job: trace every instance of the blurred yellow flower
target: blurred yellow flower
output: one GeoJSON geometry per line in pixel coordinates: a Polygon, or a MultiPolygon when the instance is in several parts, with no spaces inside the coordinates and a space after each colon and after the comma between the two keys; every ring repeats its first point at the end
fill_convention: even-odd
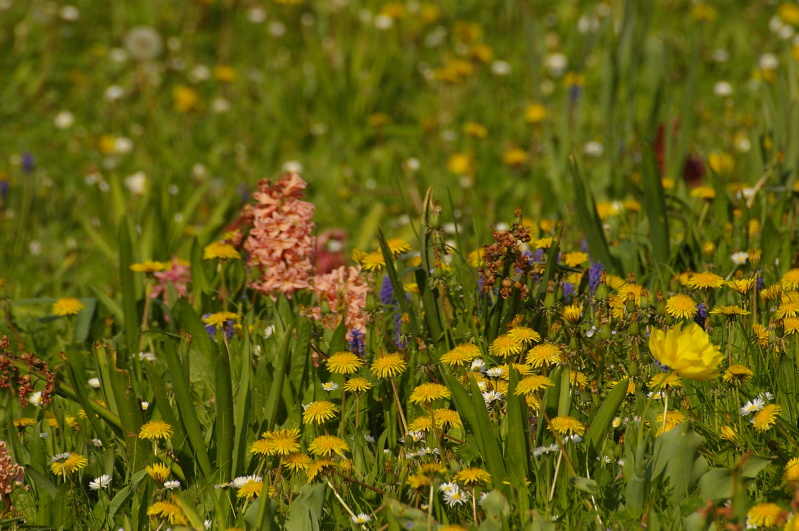
{"type": "Polygon", "coordinates": [[[708,163],[712,170],[718,174],[727,174],[731,173],[735,166],[735,160],[731,154],[725,152],[713,151],[708,155],[708,163]]]}
{"type": "Polygon", "coordinates": [[[86,307],[83,304],[79,299],[70,297],[65,297],[57,300],[52,306],[51,310],[54,315],[59,316],[75,315],[86,307]]]}
{"type": "Polygon", "coordinates": [[[521,166],[527,162],[527,152],[519,147],[514,147],[507,150],[503,155],[503,163],[508,166],[515,167],[521,166]]]}
{"type": "Polygon", "coordinates": [[[471,155],[467,153],[455,153],[450,156],[447,162],[447,168],[449,172],[460,175],[472,173],[473,169],[471,155]]]}
{"type": "Polygon", "coordinates": [[[524,117],[527,122],[531,124],[539,124],[546,120],[548,114],[545,106],[537,103],[533,103],[526,108],[524,112],[524,117]]]}
{"type": "Polygon", "coordinates": [[[173,97],[173,104],[174,108],[177,112],[186,113],[196,109],[199,102],[199,95],[193,88],[182,85],[174,86],[172,93],[173,97]]]}
{"type": "Polygon", "coordinates": [[[463,131],[465,135],[481,138],[486,138],[488,135],[488,131],[485,126],[476,122],[466,122],[463,127],[463,131]]]}
{"type": "Polygon", "coordinates": [[[707,333],[696,323],[692,322],[685,326],[679,325],[666,331],[658,330],[652,330],[649,342],[649,347],[652,354],[660,363],[667,366],[684,378],[706,381],[718,377],[718,366],[723,357],[718,347],[712,343],[707,333]]]}
{"type": "Polygon", "coordinates": [[[705,3],[697,3],[692,9],[691,13],[694,19],[698,21],[704,21],[711,22],[716,19],[717,15],[716,9],[709,5],[705,3]]]}
{"type": "Polygon", "coordinates": [[[796,4],[790,3],[785,3],[778,6],[777,11],[777,16],[784,22],[791,25],[795,26],[799,26],[799,8],[796,4]]]}
{"type": "Polygon", "coordinates": [[[238,251],[230,244],[223,242],[213,242],[206,246],[203,251],[203,259],[240,259],[241,257],[238,251]]]}

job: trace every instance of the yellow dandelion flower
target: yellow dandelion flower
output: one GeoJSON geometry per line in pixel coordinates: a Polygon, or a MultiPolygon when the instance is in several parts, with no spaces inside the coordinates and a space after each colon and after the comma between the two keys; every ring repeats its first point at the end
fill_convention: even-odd
{"type": "Polygon", "coordinates": [[[752,419],[752,423],[755,429],[760,432],[769,430],[776,422],[781,410],[781,406],[774,404],[768,404],[755,413],[752,419]]]}
{"type": "Polygon", "coordinates": [[[283,429],[268,431],[263,434],[263,439],[258,440],[253,443],[250,448],[250,452],[259,455],[277,455],[284,456],[299,450],[300,446],[298,441],[299,435],[299,429],[294,428],[283,429]]]}
{"type": "Polygon", "coordinates": [[[375,251],[367,254],[363,257],[360,263],[364,270],[369,271],[379,271],[385,267],[385,259],[381,251],[375,251]]]}
{"type": "Polygon", "coordinates": [[[714,199],[716,195],[716,191],[712,187],[704,186],[699,186],[691,190],[690,195],[692,197],[698,198],[706,200],[710,200],[714,199]]]}
{"type": "Polygon", "coordinates": [[[410,488],[415,489],[423,488],[429,486],[431,482],[431,478],[424,474],[419,473],[411,475],[407,478],[406,483],[410,488]]]}
{"type": "Polygon", "coordinates": [[[799,301],[789,300],[780,304],[774,312],[774,316],[778,319],[783,319],[787,317],[795,317],[799,316],[799,301]]]}
{"type": "Polygon", "coordinates": [[[472,267],[476,268],[482,266],[484,262],[484,249],[480,248],[473,251],[467,256],[467,263],[472,267]]]}
{"type": "Polygon", "coordinates": [[[564,307],[561,314],[561,318],[570,323],[575,324],[580,321],[582,314],[582,306],[575,303],[564,307]]]}
{"type": "Polygon", "coordinates": [[[321,458],[310,463],[306,470],[306,474],[308,482],[312,482],[318,477],[323,476],[331,468],[335,466],[335,462],[331,459],[327,458],[321,458]]]}
{"type": "Polygon", "coordinates": [[[493,341],[489,349],[489,353],[494,356],[505,357],[521,353],[524,347],[524,343],[520,340],[508,334],[502,334],[493,341]]]}
{"type": "Polygon", "coordinates": [[[722,440],[733,441],[738,438],[737,434],[733,428],[726,425],[721,428],[720,437],[722,440]]]}
{"type": "Polygon", "coordinates": [[[785,273],[782,277],[780,282],[783,289],[788,290],[799,290],[799,268],[794,268],[785,273]]]}
{"type": "Polygon", "coordinates": [[[783,319],[783,328],[786,334],[790,335],[795,334],[799,331],[799,317],[787,317],[783,319]]]}
{"type": "Polygon", "coordinates": [[[485,484],[491,482],[491,474],[484,470],[476,467],[470,467],[457,472],[453,477],[453,481],[457,482],[461,482],[467,485],[474,485],[480,483],[485,484]]]}
{"type": "Polygon", "coordinates": [[[735,364],[737,365],[732,365],[723,373],[722,377],[723,381],[738,386],[744,383],[753,376],[752,370],[743,365],[735,364]]]}
{"type": "Polygon", "coordinates": [[[719,315],[723,315],[730,318],[740,315],[748,315],[752,313],[739,306],[731,305],[719,305],[709,312],[710,314],[719,315]]]}
{"type": "Polygon", "coordinates": [[[525,360],[527,364],[537,368],[542,366],[556,363],[560,361],[562,353],[561,349],[557,345],[550,343],[544,343],[534,347],[528,352],[525,360]]]}
{"type": "Polygon", "coordinates": [[[170,468],[165,465],[161,463],[155,463],[155,464],[146,466],[146,470],[149,476],[157,483],[162,483],[167,480],[170,474],[170,468]]]}
{"type": "Polygon", "coordinates": [[[409,400],[414,403],[421,403],[425,404],[440,399],[449,398],[451,394],[450,390],[444,385],[433,383],[423,383],[415,388],[410,397],[409,400]]]}
{"type": "Polygon", "coordinates": [[[304,410],[303,415],[303,422],[308,423],[322,423],[335,417],[339,410],[336,405],[328,401],[315,401],[303,406],[304,410]]]}
{"type": "Polygon", "coordinates": [[[135,272],[152,273],[162,271],[168,267],[166,264],[159,262],[151,260],[146,261],[141,263],[137,263],[130,265],[130,270],[135,272]]]}
{"type": "Polygon", "coordinates": [[[371,367],[371,371],[379,378],[392,378],[402,373],[407,368],[407,364],[402,355],[397,353],[393,353],[377,357],[371,367]]]}
{"type": "Polygon", "coordinates": [[[486,138],[488,135],[488,131],[486,127],[481,124],[474,122],[469,121],[463,124],[463,131],[466,135],[475,137],[480,138],[486,138]]]}
{"type": "Polygon", "coordinates": [[[688,287],[694,289],[709,289],[718,288],[724,285],[724,280],[722,277],[711,272],[707,272],[695,273],[690,277],[687,283],[688,287]]]}
{"type": "Polygon", "coordinates": [[[233,245],[223,242],[213,242],[206,246],[203,251],[203,259],[239,259],[241,258],[240,254],[233,245]]]}
{"type": "Polygon", "coordinates": [[[531,410],[536,411],[540,409],[541,405],[540,398],[535,394],[528,394],[524,396],[527,405],[531,410]]]}
{"type": "Polygon", "coordinates": [[[749,510],[747,514],[747,523],[757,527],[765,527],[769,528],[774,526],[778,521],[782,519],[786,512],[779,506],[773,503],[758,503],[749,510]]]}
{"type": "Polygon", "coordinates": [[[50,466],[52,473],[58,475],[65,475],[80,470],[88,465],[88,460],[83,455],[72,452],[56,456],[50,466]]]}
{"type": "Polygon", "coordinates": [[[350,374],[355,372],[363,365],[363,361],[355,354],[351,352],[345,351],[343,352],[337,352],[329,357],[326,363],[328,370],[333,373],[342,374],[350,374]]]}
{"type": "Polygon", "coordinates": [[[691,322],[686,326],[679,325],[665,332],[661,330],[652,330],[650,335],[649,346],[651,353],[660,363],[669,367],[682,377],[697,380],[709,380],[718,376],[717,368],[723,357],[719,347],[710,342],[708,334],[696,323],[691,322]]]}
{"type": "Polygon", "coordinates": [[[231,312],[223,311],[211,314],[204,318],[203,321],[207,326],[222,326],[226,321],[231,320],[239,320],[240,316],[238,314],[231,312]]]}
{"type": "Polygon", "coordinates": [[[667,314],[674,318],[679,318],[692,319],[698,312],[695,301],[690,296],[682,294],[672,296],[668,299],[665,306],[665,310],[667,314]]]}
{"type": "Polygon", "coordinates": [[[503,154],[503,163],[508,166],[512,167],[516,167],[524,165],[527,161],[528,156],[526,151],[518,147],[512,147],[503,154]]]}
{"type": "Polygon", "coordinates": [[[461,419],[458,413],[453,410],[445,408],[439,408],[434,410],[434,414],[435,422],[437,427],[457,427],[462,425],[461,419]]]}
{"type": "Polygon", "coordinates": [[[760,324],[756,323],[752,325],[753,332],[758,341],[758,344],[763,348],[767,348],[769,341],[769,336],[768,329],[764,326],[760,324]]]}
{"type": "Polygon", "coordinates": [[[767,301],[775,299],[783,293],[782,285],[778,284],[773,284],[766,287],[759,291],[760,297],[767,301]]]}
{"type": "Polygon", "coordinates": [[[65,297],[57,300],[52,306],[51,311],[54,315],[59,316],[75,315],[85,308],[84,304],[79,299],[70,297],[65,297]]]}
{"type": "Polygon", "coordinates": [[[588,379],[584,373],[580,371],[570,371],[569,376],[570,384],[577,387],[578,389],[582,390],[587,387],[589,382],[588,379]]]}
{"type": "Polygon", "coordinates": [[[349,445],[341,438],[331,435],[322,435],[315,438],[308,447],[309,451],[315,456],[330,456],[334,453],[344,457],[344,452],[349,450],[349,445]]]}
{"type": "Polygon", "coordinates": [[[524,378],[518,382],[514,392],[515,395],[529,395],[546,387],[555,385],[554,384],[551,379],[546,376],[540,375],[532,375],[524,378]]]}
{"type": "Polygon", "coordinates": [[[411,250],[411,245],[406,241],[400,238],[390,238],[385,241],[388,246],[391,254],[395,258],[411,250]]]}
{"type": "Polygon", "coordinates": [[[546,237],[538,239],[533,242],[532,247],[539,249],[549,249],[554,241],[554,237],[546,237]]]}
{"type": "Polygon", "coordinates": [[[283,458],[282,462],[284,466],[292,472],[297,472],[303,470],[307,470],[312,461],[312,459],[306,454],[302,452],[293,452],[283,458]]]}
{"type": "Polygon", "coordinates": [[[651,378],[648,384],[649,388],[653,389],[658,388],[656,389],[676,388],[683,387],[683,384],[679,376],[673,372],[668,372],[666,373],[660,373],[651,378]]]}
{"type": "Polygon", "coordinates": [[[263,481],[254,479],[251,478],[239,487],[236,494],[237,498],[245,498],[249,499],[260,495],[263,489],[263,481]]]}
{"type": "Polygon", "coordinates": [[[22,430],[36,423],[35,419],[25,417],[21,418],[17,418],[13,419],[13,423],[16,428],[22,430]]]}
{"type": "Polygon", "coordinates": [[[357,393],[361,393],[366,391],[372,388],[372,384],[365,378],[359,377],[354,377],[356,378],[351,378],[344,383],[343,388],[345,391],[357,393]]]}
{"type": "Polygon", "coordinates": [[[649,291],[643,286],[630,282],[628,282],[618,288],[616,293],[619,299],[624,303],[626,303],[631,300],[635,303],[636,307],[641,304],[641,297],[649,297],[649,291]]]}
{"type": "Polygon", "coordinates": [[[187,520],[180,506],[171,502],[165,501],[158,501],[149,507],[146,515],[165,520],[174,525],[187,525],[187,520]]]}
{"type": "Polygon", "coordinates": [[[525,346],[533,343],[541,342],[541,337],[539,333],[529,327],[517,326],[510,330],[507,334],[510,338],[522,342],[525,346]]]}
{"type": "Polygon", "coordinates": [[[455,153],[450,155],[447,162],[447,170],[452,173],[462,175],[470,174],[474,170],[474,166],[471,154],[467,153],[455,153]]]}
{"type": "Polygon", "coordinates": [[[461,366],[472,361],[476,357],[481,353],[477,345],[470,343],[465,343],[457,346],[453,349],[442,355],[439,361],[446,365],[450,365],[461,366]]]}
{"type": "Polygon", "coordinates": [[[551,429],[558,433],[563,435],[570,434],[576,434],[582,436],[585,432],[585,426],[574,417],[567,415],[562,415],[556,417],[551,420],[550,425],[551,429]]]}
{"type": "Polygon", "coordinates": [[[661,434],[669,431],[681,423],[686,419],[685,415],[679,411],[668,411],[666,415],[665,426],[662,412],[659,416],[658,414],[657,421],[659,428],[657,435],[661,435],[661,434]]]}
{"type": "Polygon", "coordinates": [[[431,417],[426,415],[415,418],[408,426],[409,431],[418,432],[423,432],[425,433],[431,430],[433,426],[433,421],[431,417]]]}
{"type": "Polygon", "coordinates": [[[546,120],[547,116],[547,109],[544,105],[537,103],[533,103],[528,106],[524,111],[524,117],[527,122],[531,124],[539,124],[546,120]]]}
{"type": "Polygon", "coordinates": [[[569,267],[575,268],[585,263],[589,260],[589,256],[587,253],[580,251],[575,251],[577,252],[565,253],[562,256],[562,260],[565,265],[569,267]]]}
{"type": "Polygon", "coordinates": [[[151,440],[171,438],[174,432],[172,426],[162,420],[151,420],[142,425],[138,437],[151,440]]]}
{"type": "Polygon", "coordinates": [[[783,473],[782,480],[785,491],[790,494],[794,493],[799,487],[799,457],[795,457],[787,462],[783,473]]]}
{"type": "Polygon", "coordinates": [[[728,287],[729,287],[741,295],[745,295],[752,291],[757,282],[757,278],[748,278],[744,279],[734,279],[726,282],[728,287]]]}

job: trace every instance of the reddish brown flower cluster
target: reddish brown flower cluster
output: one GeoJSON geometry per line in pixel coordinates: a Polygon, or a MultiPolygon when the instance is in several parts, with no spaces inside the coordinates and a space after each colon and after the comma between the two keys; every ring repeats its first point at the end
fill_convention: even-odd
{"type": "Polygon", "coordinates": [[[307,183],[295,173],[289,173],[276,183],[266,179],[259,182],[259,189],[252,194],[257,203],[253,205],[246,205],[226,239],[235,247],[241,245],[247,253],[247,264],[258,268],[261,275],[259,279],[249,283],[250,287],[274,298],[281,292],[290,298],[294,292],[309,287],[313,268],[311,260],[314,252],[312,237],[315,226],[312,220],[315,206],[301,199],[307,183]]]}
{"type": "Polygon", "coordinates": [[[9,452],[5,441],[0,440],[0,494],[9,510],[13,510],[9,494],[10,495],[12,488],[15,484],[22,484],[24,476],[24,471],[23,467],[17,464],[9,452]]]}
{"type": "Polygon", "coordinates": [[[499,294],[504,298],[508,298],[511,293],[511,288],[517,289],[523,299],[529,295],[529,288],[522,282],[532,270],[533,264],[521,251],[520,245],[530,241],[531,237],[528,229],[519,223],[514,223],[510,231],[503,230],[499,231],[492,229],[494,239],[496,243],[483,246],[484,252],[484,265],[479,269],[483,292],[489,293],[499,281],[500,285],[499,294]]]}
{"type": "Polygon", "coordinates": [[[42,379],[47,383],[41,393],[41,404],[47,407],[51,402],[51,397],[55,390],[56,374],[49,371],[47,362],[39,359],[33,353],[24,353],[19,356],[14,355],[8,351],[9,339],[4,335],[0,342],[0,388],[10,388],[12,384],[17,385],[20,403],[24,407],[28,405],[28,395],[35,392],[34,383],[42,379]],[[21,374],[20,365],[24,366],[23,371],[27,374],[21,374]]]}

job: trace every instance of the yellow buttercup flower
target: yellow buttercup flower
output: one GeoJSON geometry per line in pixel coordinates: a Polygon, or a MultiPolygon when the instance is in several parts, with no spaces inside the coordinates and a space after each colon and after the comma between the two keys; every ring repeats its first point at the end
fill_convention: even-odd
{"type": "Polygon", "coordinates": [[[74,315],[84,309],[84,305],[78,298],[66,297],[57,300],[52,306],[51,312],[57,316],[61,316],[74,315]]]}
{"type": "Polygon", "coordinates": [[[650,335],[649,346],[652,355],[661,363],[667,366],[684,378],[706,381],[718,376],[718,366],[723,357],[718,347],[711,342],[707,333],[696,323],[691,322],[686,326],[679,325],[667,331],[653,330],[650,335]]]}

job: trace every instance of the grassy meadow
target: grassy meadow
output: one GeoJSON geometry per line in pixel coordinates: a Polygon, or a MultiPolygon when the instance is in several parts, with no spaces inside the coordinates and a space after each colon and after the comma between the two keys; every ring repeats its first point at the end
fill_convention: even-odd
{"type": "Polygon", "coordinates": [[[0,529],[126,530],[548,530],[571,529],[799,530],[799,180],[799,3],[768,1],[547,1],[197,0],[109,2],[38,0],[0,0],[0,529]]]}

